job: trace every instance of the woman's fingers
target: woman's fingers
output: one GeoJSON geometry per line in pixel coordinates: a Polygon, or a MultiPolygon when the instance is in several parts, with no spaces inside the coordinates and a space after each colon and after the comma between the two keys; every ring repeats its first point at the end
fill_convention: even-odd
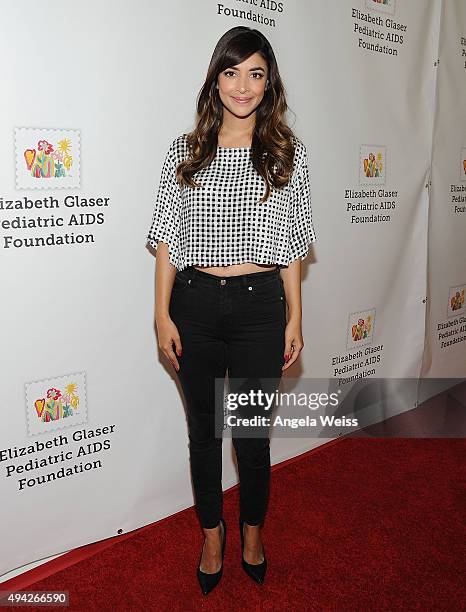
{"type": "Polygon", "coordinates": [[[285,359],[286,363],[282,367],[282,371],[286,369],[292,365],[298,358],[301,351],[304,345],[300,340],[296,339],[292,339],[285,342],[285,356],[288,356],[288,359],[285,359]],[[288,350],[288,346],[290,347],[288,350]]]}
{"type": "Polygon", "coordinates": [[[179,355],[179,358],[182,354],[182,347],[181,342],[179,337],[176,337],[172,340],[175,345],[175,350],[178,357],[179,355]]]}
{"type": "Polygon", "coordinates": [[[292,347],[291,354],[290,358],[288,360],[281,369],[284,370],[291,366],[297,359],[299,355],[300,351],[301,350],[297,350],[292,347]]]}
{"type": "Polygon", "coordinates": [[[292,350],[292,339],[288,339],[287,341],[285,338],[285,345],[284,358],[285,362],[289,362],[287,361],[291,358],[292,350]]]}
{"type": "Polygon", "coordinates": [[[180,366],[177,357],[182,357],[182,346],[180,337],[177,329],[173,322],[169,322],[166,327],[160,327],[159,333],[162,339],[159,345],[160,348],[164,353],[177,372],[180,366]],[[175,350],[174,352],[173,346],[175,346],[175,350]]]}
{"type": "Polygon", "coordinates": [[[179,369],[179,364],[176,356],[173,350],[173,348],[167,348],[163,350],[177,372],[179,369]]]}

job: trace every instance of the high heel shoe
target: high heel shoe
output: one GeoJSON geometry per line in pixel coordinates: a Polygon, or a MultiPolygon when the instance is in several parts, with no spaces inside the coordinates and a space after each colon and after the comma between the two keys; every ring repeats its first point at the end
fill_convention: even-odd
{"type": "Polygon", "coordinates": [[[222,559],[222,563],[221,567],[219,571],[215,573],[206,573],[201,570],[200,567],[202,556],[202,551],[197,570],[197,575],[200,586],[202,591],[205,596],[219,583],[223,573],[223,563],[225,547],[226,537],[226,524],[223,518],[221,518],[220,522],[223,527],[223,535],[221,553],[222,559]]]}
{"type": "Polygon", "coordinates": [[[250,564],[244,560],[244,522],[240,517],[239,522],[240,534],[241,538],[242,558],[242,567],[249,577],[259,584],[263,584],[267,567],[267,562],[264,547],[263,548],[263,552],[264,560],[259,564],[250,564]]]}

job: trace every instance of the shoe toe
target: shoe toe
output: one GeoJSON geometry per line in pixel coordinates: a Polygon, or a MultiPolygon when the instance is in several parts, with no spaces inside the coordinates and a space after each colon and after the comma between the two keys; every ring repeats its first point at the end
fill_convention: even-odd
{"type": "Polygon", "coordinates": [[[252,578],[253,580],[259,584],[263,584],[264,583],[267,566],[267,562],[265,558],[263,563],[257,565],[248,563],[243,559],[242,565],[244,569],[248,576],[252,578]]]}
{"type": "Polygon", "coordinates": [[[213,589],[219,582],[222,576],[222,570],[214,574],[209,574],[205,573],[198,569],[197,575],[200,586],[203,593],[205,595],[209,594],[213,589]]]}

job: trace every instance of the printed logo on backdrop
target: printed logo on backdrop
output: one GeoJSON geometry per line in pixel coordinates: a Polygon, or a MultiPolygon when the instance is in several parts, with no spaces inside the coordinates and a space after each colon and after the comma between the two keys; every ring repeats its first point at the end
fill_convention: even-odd
{"type": "Polygon", "coordinates": [[[330,366],[332,374],[332,380],[336,380],[336,387],[342,387],[355,380],[376,375],[377,367],[382,365],[384,347],[383,343],[375,344],[374,328],[376,312],[374,307],[363,311],[351,312],[348,316],[346,347],[346,352],[330,356],[330,366]]]}
{"type": "Polygon", "coordinates": [[[86,380],[85,371],[61,376],[29,382],[25,384],[26,411],[27,415],[28,435],[35,435],[69,427],[87,422],[86,380]]]}
{"type": "Polygon", "coordinates": [[[354,36],[354,41],[358,49],[374,53],[395,57],[399,57],[399,51],[406,40],[408,28],[408,24],[396,21],[392,18],[395,13],[395,0],[366,0],[365,7],[369,10],[365,12],[354,7],[351,9],[352,29],[354,36]]]}
{"type": "Polygon", "coordinates": [[[284,9],[284,2],[273,0],[232,0],[228,5],[216,2],[217,11],[217,15],[252,22],[251,27],[259,25],[264,26],[277,27],[276,16],[283,13],[284,9]],[[257,9],[268,11],[268,14],[261,12],[257,9]]]}
{"type": "Polygon", "coordinates": [[[16,189],[39,189],[80,188],[80,132],[76,130],[62,129],[15,128],[16,189]]]}
{"type": "Polygon", "coordinates": [[[448,291],[447,320],[436,322],[437,340],[441,349],[446,349],[466,341],[466,318],[465,294],[466,284],[450,287],[448,291]]]}
{"type": "Polygon", "coordinates": [[[16,189],[25,191],[20,195],[16,194],[0,193],[0,206],[1,226],[0,242],[3,248],[15,253],[24,248],[87,245],[95,243],[99,232],[97,228],[105,223],[110,204],[110,197],[93,194],[84,196],[68,193],[67,190],[81,188],[81,159],[80,130],[72,129],[32,128],[14,128],[15,170],[16,189]],[[37,190],[50,190],[51,193],[38,193],[37,190]],[[53,192],[60,189],[60,193],[53,192]]]}
{"type": "Polygon", "coordinates": [[[381,145],[361,145],[360,148],[359,173],[359,183],[367,185],[384,185],[386,181],[386,147],[381,145]]]}
{"type": "Polygon", "coordinates": [[[372,345],[374,333],[375,308],[364,311],[350,313],[348,319],[347,342],[347,350],[353,350],[371,343],[372,345]]]}
{"type": "Polygon", "coordinates": [[[366,0],[366,7],[371,10],[376,10],[386,14],[393,15],[395,14],[395,6],[396,0],[366,0]]]}
{"type": "Polygon", "coordinates": [[[453,206],[452,211],[455,214],[462,214],[466,213],[466,185],[464,184],[466,181],[466,147],[462,147],[460,150],[459,175],[459,184],[454,183],[450,185],[451,202],[453,206]]]}
{"type": "Polygon", "coordinates": [[[466,284],[461,286],[453,287],[449,289],[448,309],[447,316],[450,317],[455,316],[466,313],[465,304],[465,292],[466,284]]]}

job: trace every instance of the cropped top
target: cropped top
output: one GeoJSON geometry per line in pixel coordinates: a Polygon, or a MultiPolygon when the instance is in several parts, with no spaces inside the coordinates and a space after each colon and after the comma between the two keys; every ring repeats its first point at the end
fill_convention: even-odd
{"type": "Polygon", "coordinates": [[[217,147],[216,156],[209,166],[198,171],[193,177],[200,187],[180,186],[175,177],[177,165],[188,156],[186,134],[175,137],[167,152],[163,164],[147,241],[156,249],[160,240],[168,245],[169,260],[176,269],[181,270],[191,265],[206,266],[223,266],[250,262],[254,263],[287,266],[297,258],[305,259],[310,243],[316,240],[312,219],[309,172],[306,146],[294,136],[295,150],[292,175],[286,187],[279,189],[271,187],[270,197],[263,203],[258,202],[265,191],[265,181],[255,170],[250,159],[251,148],[241,147],[217,147]]]}

